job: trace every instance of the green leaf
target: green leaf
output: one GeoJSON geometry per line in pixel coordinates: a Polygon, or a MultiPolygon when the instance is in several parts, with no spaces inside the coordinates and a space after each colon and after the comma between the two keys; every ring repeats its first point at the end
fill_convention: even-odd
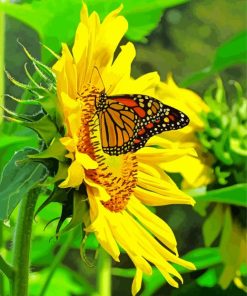
{"type": "Polygon", "coordinates": [[[36,100],[43,108],[46,112],[51,118],[58,126],[62,126],[61,113],[63,112],[59,109],[61,108],[58,103],[57,100],[58,100],[55,94],[50,93],[50,94],[41,98],[36,100]]]}
{"type": "Polygon", "coordinates": [[[236,276],[236,271],[238,271],[241,265],[241,263],[245,261],[245,246],[243,243],[243,236],[245,236],[244,231],[240,225],[234,221],[232,215],[230,207],[227,207],[225,213],[224,226],[221,237],[220,244],[220,250],[224,267],[219,279],[219,284],[223,289],[227,289],[227,288],[236,276]]]}
{"type": "Polygon", "coordinates": [[[0,146],[0,171],[1,173],[3,169],[6,164],[10,159],[15,152],[19,150],[21,150],[26,147],[32,147],[34,148],[38,146],[38,138],[35,133],[31,130],[24,127],[22,125],[18,125],[14,132],[10,127],[11,123],[5,121],[1,124],[0,129],[0,139],[1,137],[0,146]]]}
{"type": "Polygon", "coordinates": [[[39,120],[32,122],[23,122],[23,123],[25,126],[30,128],[37,132],[42,139],[43,139],[48,146],[53,139],[58,133],[57,128],[53,122],[50,118],[49,115],[45,115],[39,120]]]}
{"type": "Polygon", "coordinates": [[[37,153],[37,150],[29,148],[22,151],[18,151],[13,157],[7,164],[4,169],[1,177],[0,186],[0,220],[8,219],[10,215],[25,194],[32,188],[37,185],[44,180],[48,174],[47,169],[42,164],[28,160],[27,156],[31,154],[37,153]]]}
{"type": "Polygon", "coordinates": [[[195,73],[184,81],[183,80],[182,86],[186,87],[209,76],[228,68],[234,65],[246,63],[247,47],[246,48],[247,40],[247,30],[238,34],[223,44],[217,49],[212,65],[195,73]]]}
{"type": "MultiPolygon", "coordinates": [[[[182,258],[195,264],[197,270],[205,269],[215,265],[221,262],[221,258],[220,253],[218,248],[198,248],[188,253],[184,256],[182,258]]],[[[190,272],[190,271],[178,265],[177,270],[182,273],[186,272],[186,273],[190,272]]]]}
{"type": "Polygon", "coordinates": [[[55,202],[59,203],[64,204],[68,198],[68,195],[70,191],[70,189],[62,189],[60,188],[56,185],[51,193],[46,199],[38,208],[36,211],[35,216],[41,211],[48,205],[51,203],[55,202]]]}
{"type": "Polygon", "coordinates": [[[13,136],[6,135],[0,132],[1,137],[0,148],[1,149],[5,149],[9,146],[24,143],[26,143],[30,138],[26,136],[19,136],[11,135],[13,136]]]}
{"type": "Polygon", "coordinates": [[[193,196],[198,203],[201,202],[216,202],[225,204],[229,204],[239,206],[246,207],[247,205],[246,199],[247,191],[247,183],[242,183],[244,184],[239,184],[226,187],[225,188],[208,191],[206,194],[193,196]]]}
{"type": "MultiPolygon", "coordinates": [[[[65,0],[60,0],[59,3],[55,0],[47,0],[43,1],[33,1],[30,3],[19,4],[5,3],[0,3],[0,10],[24,23],[37,31],[42,42],[53,50],[57,52],[60,50],[61,45],[61,41],[69,43],[73,40],[75,33],[76,27],[79,21],[79,17],[82,1],[78,0],[69,1],[65,0]]],[[[45,49],[42,54],[44,62],[50,60],[54,57],[45,49]]]]}
{"type": "Polygon", "coordinates": [[[202,287],[213,287],[217,284],[218,278],[215,268],[213,268],[206,271],[206,272],[197,279],[196,280],[197,284],[202,287]]]}
{"type": "Polygon", "coordinates": [[[224,215],[224,213],[223,208],[221,204],[217,204],[210,215],[209,216],[205,221],[202,228],[203,232],[203,235],[205,243],[206,246],[210,246],[215,240],[218,236],[219,235],[223,225],[224,215]]]}
{"type": "MultiPolygon", "coordinates": [[[[96,292],[93,286],[89,283],[82,277],[77,275],[71,270],[64,266],[60,266],[56,271],[53,276],[45,295],[49,296],[53,296],[55,290],[55,294],[60,296],[79,295],[91,295],[100,296],[96,292]]],[[[39,295],[40,291],[40,285],[46,278],[49,272],[48,267],[38,272],[33,273],[33,277],[31,277],[30,284],[30,295],[39,295]]]]}
{"type": "Polygon", "coordinates": [[[247,275],[247,264],[246,263],[242,263],[240,269],[240,273],[241,275],[246,277],[247,275]]]}
{"type": "Polygon", "coordinates": [[[86,200],[85,196],[82,196],[79,192],[75,191],[73,195],[73,211],[72,218],[68,225],[67,225],[61,230],[59,234],[65,233],[66,232],[70,230],[83,223],[83,217],[85,214],[87,210],[86,207],[86,200]]]}
{"type": "MultiPolygon", "coordinates": [[[[79,17],[82,4],[82,0],[76,0],[70,1],[64,0],[60,0],[57,6],[57,0],[47,0],[43,1],[33,1],[30,3],[19,4],[5,3],[0,3],[0,10],[13,17],[21,21],[32,28],[37,31],[43,43],[57,53],[61,46],[61,42],[71,43],[74,37],[77,26],[79,22],[79,17]]],[[[129,28],[127,36],[130,40],[139,41],[145,41],[145,37],[150,34],[153,29],[157,26],[163,13],[164,9],[188,2],[188,0],[155,0],[151,2],[147,0],[128,1],[116,0],[106,2],[105,0],[94,1],[92,0],[88,0],[87,3],[90,11],[96,10],[100,15],[101,19],[108,13],[119,6],[123,1],[124,7],[123,14],[129,22],[129,28]]],[[[46,50],[43,53],[43,60],[46,61],[54,57],[46,50]]]]}
{"type": "Polygon", "coordinates": [[[63,180],[65,180],[67,178],[69,165],[68,163],[59,162],[58,165],[58,169],[56,175],[54,177],[53,181],[56,182],[63,180]]]}
{"type": "Polygon", "coordinates": [[[66,150],[64,146],[61,143],[59,139],[60,138],[54,138],[51,143],[49,147],[38,154],[28,156],[30,157],[28,158],[37,159],[41,159],[54,158],[58,160],[59,161],[64,161],[65,159],[66,150]]]}
{"type": "Polygon", "coordinates": [[[58,245],[50,241],[51,239],[52,238],[43,235],[43,236],[38,237],[40,236],[34,238],[32,242],[31,257],[31,259],[32,265],[41,266],[50,265],[51,262],[54,258],[54,247],[58,245]]]}
{"type": "Polygon", "coordinates": [[[151,1],[147,0],[143,1],[144,0],[140,0],[136,1],[127,1],[125,5],[125,2],[123,6],[127,8],[123,10],[123,14],[127,19],[129,23],[129,29],[126,35],[130,40],[135,41],[140,41],[145,42],[147,41],[147,37],[158,25],[163,14],[165,9],[179,5],[187,2],[190,0],[169,0],[165,1],[161,0],[157,0],[151,1]]]}
{"type": "Polygon", "coordinates": [[[125,278],[133,278],[135,276],[136,270],[135,268],[120,268],[114,267],[116,268],[112,268],[112,274],[113,276],[117,276],[125,278]]]}
{"type": "MultiPolygon", "coordinates": [[[[232,217],[231,210],[228,206],[225,211],[224,220],[223,229],[220,242],[220,249],[223,259],[229,258],[229,250],[228,248],[232,232],[233,225],[233,221],[232,217]]],[[[236,258],[230,258],[232,259],[236,262],[236,258]]],[[[236,243],[234,242],[233,242],[234,244],[236,243]]]]}
{"type": "Polygon", "coordinates": [[[84,2],[86,2],[88,6],[91,11],[96,10],[100,15],[101,19],[107,15],[110,11],[119,7],[122,2],[123,4],[123,9],[122,13],[127,19],[129,24],[127,33],[126,34],[127,38],[133,41],[138,41],[145,42],[147,41],[146,37],[156,28],[162,16],[165,9],[179,5],[187,2],[190,0],[155,0],[151,1],[147,0],[125,1],[120,0],[110,1],[106,4],[105,0],[96,1],[92,0],[88,0],[84,2]]]}

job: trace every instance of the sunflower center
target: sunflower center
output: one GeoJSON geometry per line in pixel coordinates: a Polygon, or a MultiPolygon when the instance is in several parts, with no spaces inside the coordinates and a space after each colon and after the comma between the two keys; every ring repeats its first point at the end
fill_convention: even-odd
{"type": "Polygon", "coordinates": [[[81,103],[81,125],[78,137],[79,139],[77,147],[79,152],[86,153],[94,160],[98,162],[98,169],[86,170],[86,176],[97,184],[102,186],[109,196],[109,200],[101,200],[102,205],[112,212],[119,212],[125,209],[128,203],[128,201],[137,183],[137,164],[136,156],[132,153],[128,153],[123,155],[111,156],[105,153],[104,152],[101,145],[99,116],[101,111],[100,110],[96,110],[98,101],[100,97],[100,91],[96,88],[86,86],[78,98],[81,103]]]}

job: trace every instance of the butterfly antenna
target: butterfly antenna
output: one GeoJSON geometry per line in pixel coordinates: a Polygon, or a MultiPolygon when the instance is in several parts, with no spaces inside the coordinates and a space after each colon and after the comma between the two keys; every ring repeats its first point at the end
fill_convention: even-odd
{"type": "Polygon", "coordinates": [[[105,92],[105,88],[106,89],[101,75],[98,68],[95,66],[94,67],[98,73],[99,76],[101,81],[104,88],[103,87],[103,92],[105,92]]]}

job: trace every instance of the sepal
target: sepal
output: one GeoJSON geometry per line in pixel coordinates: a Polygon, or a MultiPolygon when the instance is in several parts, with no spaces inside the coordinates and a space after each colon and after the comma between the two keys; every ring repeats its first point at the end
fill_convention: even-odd
{"type": "Polygon", "coordinates": [[[33,159],[39,160],[40,159],[46,159],[53,158],[61,162],[64,162],[65,160],[65,155],[67,152],[63,145],[61,143],[58,137],[54,137],[47,149],[44,150],[39,153],[34,155],[30,155],[29,157],[33,159]]]}
{"type": "Polygon", "coordinates": [[[23,123],[25,126],[30,128],[36,132],[37,132],[40,137],[45,141],[46,145],[48,145],[50,144],[54,137],[59,136],[59,133],[57,127],[54,123],[49,116],[50,115],[45,115],[40,119],[36,121],[30,122],[25,121],[23,123]]]}

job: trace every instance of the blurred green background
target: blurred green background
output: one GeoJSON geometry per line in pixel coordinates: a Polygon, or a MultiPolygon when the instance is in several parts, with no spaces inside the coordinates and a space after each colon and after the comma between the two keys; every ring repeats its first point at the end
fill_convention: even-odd
{"type": "MultiPolygon", "coordinates": [[[[234,91],[228,84],[228,80],[237,80],[246,91],[246,66],[243,60],[247,48],[237,48],[238,53],[230,52],[230,62],[218,68],[214,64],[216,53],[221,46],[245,30],[246,22],[246,1],[242,0],[232,1],[224,0],[168,1],[171,5],[165,5],[165,1],[156,0],[145,10],[148,1],[138,1],[132,12],[130,1],[124,1],[126,16],[129,20],[130,31],[122,42],[129,40],[134,41],[137,52],[132,71],[134,77],[152,71],[158,71],[163,81],[171,71],[176,82],[192,89],[202,96],[215,80],[215,75],[219,72],[230,98],[234,91]],[[203,78],[197,79],[197,73],[208,67],[212,67],[203,78]],[[142,19],[148,19],[149,24],[142,23],[142,19]]],[[[48,0],[34,1],[17,1],[15,6],[26,4],[22,9],[10,7],[10,3],[0,2],[1,18],[5,19],[4,66],[18,81],[28,82],[22,65],[29,62],[17,40],[21,41],[34,57],[52,65],[52,56],[45,50],[41,48],[40,41],[59,53],[60,42],[66,42],[72,45],[75,29],[78,22],[81,2],[76,0],[68,1],[48,0]]],[[[81,229],[76,229],[73,233],[66,234],[56,241],[55,234],[56,223],[50,223],[44,231],[47,222],[60,215],[60,205],[54,204],[46,208],[37,216],[33,226],[34,232],[32,242],[30,290],[30,296],[42,295],[40,291],[54,263],[54,258],[65,242],[70,246],[66,255],[61,257],[45,295],[67,296],[72,295],[95,295],[97,262],[94,258],[97,244],[93,237],[89,239],[87,257],[93,266],[89,267],[81,258],[78,250],[81,242],[81,229]]],[[[183,255],[198,248],[200,252],[190,252],[187,258],[198,263],[198,270],[189,274],[183,271],[184,283],[178,290],[164,284],[164,280],[158,275],[144,281],[145,284],[140,295],[146,296],[209,295],[225,295],[238,296],[246,294],[232,283],[226,290],[222,290],[216,282],[214,276],[205,274],[209,267],[221,265],[221,261],[216,241],[212,248],[205,248],[202,233],[202,226],[205,219],[190,207],[176,205],[157,208],[157,214],[171,226],[177,239],[179,252],[183,255]]],[[[1,170],[16,149],[30,145],[37,146],[37,140],[29,131],[14,127],[7,123],[2,125],[0,164],[1,170]],[[13,139],[13,130],[15,135],[20,140],[13,139]],[[12,140],[7,139],[7,135],[11,135],[12,140]]],[[[133,270],[131,260],[123,253],[120,264],[113,263],[112,295],[130,295],[133,270]]],[[[2,225],[0,232],[0,250],[10,260],[11,242],[17,214],[15,210],[8,225],[2,225]]],[[[87,1],[91,12],[94,9],[104,15],[112,7],[116,8],[121,1],[87,1]]],[[[4,93],[19,97],[23,96],[23,91],[15,86],[1,73],[0,80],[5,82],[4,93]]],[[[14,102],[6,98],[5,105],[12,110],[16,107],[14,102]]],[[[2,284],[7,296],[8,286],[7,279],[2,284]]],[[[44,200],[45,196],[40,199],[39,203],[44,200]]],[[[246,222],[246,211],[243,218],[246,222]]]]}

